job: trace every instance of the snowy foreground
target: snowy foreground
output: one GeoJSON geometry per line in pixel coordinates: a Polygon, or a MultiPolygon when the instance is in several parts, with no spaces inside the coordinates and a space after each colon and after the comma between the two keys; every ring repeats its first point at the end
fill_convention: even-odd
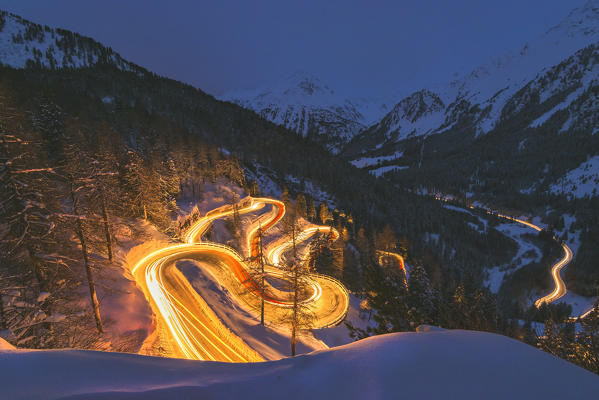
{"type": "Polygon", "coordinates": [[[0,342],[0,391],[2,399],[37,398],[49,399],[64,398],[133,398],[138,399],[188,398],[217,399],[240,397],[247,399],[351,399],[355,398],[370,399],[397,398],[416,399],[440,398],[461,399],[592,399],[599,393],[599,377],[578,367],[514,340],[494,334],[458,330],[390,334],[363,340],[359,342],[290,359],[252,364],[232,364],[151,357],[127,354],[72,350],[31,351],[11,350],[0,342]]]}

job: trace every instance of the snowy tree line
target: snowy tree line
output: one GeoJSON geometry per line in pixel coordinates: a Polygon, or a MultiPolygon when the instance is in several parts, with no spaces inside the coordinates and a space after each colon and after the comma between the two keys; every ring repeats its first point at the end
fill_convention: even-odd
{"type": "Polygon", "coordinates": [[[83,126],[47,97],[36,98],[33,109],[23,111],[11,106],[9,98],[2,98],[0,104],[0,185],[3,195],[0,201],[0,333],[19,347],[52,347],[73,345],[69,327],[92,319],[99,339],[104,329],[94,276],[105,266],[114,263],[115,240],[114,227],[136,218],[147,220],[169,234],[175,231],[173,217],[177,210],[175,198],[185,184],[198,190],[202,183],[223,176],[243,185],[245,178],[237,160],[224,157],[216,148],[195,140],[190,149],[189,143],[167,143],[142,133],[138,146],[134,147],[124,143],[120,135],[109,125],[101,122],[93,126],[83,126]],[[68,310],[69,299],[80,285],[87,288],[90,307],[85,310],[68,310]]]}

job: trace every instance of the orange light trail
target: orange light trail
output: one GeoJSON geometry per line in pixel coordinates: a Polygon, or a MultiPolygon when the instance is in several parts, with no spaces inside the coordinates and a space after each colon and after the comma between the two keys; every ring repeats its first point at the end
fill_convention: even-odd
{"type": "MultiPolygon", "coordinates": [[[[226,328],[205,302],[175,268],[170,268],[177,260],[207,255],[218,257],[230,267],[234,276],[255,295],[260,295],[257,285],[248,274],[244,259],[234,249],[222,244],[199,241],[214,220],[232,215],[235,210],[230,206],[223,206],[209,212],[192,226],[184,237],[185,243],[169,246],[148,254],[133,267],[132,274],[146,291],[157,314],[161,316],[182,355],[190,359],[214,360],[230,362],[242,362],[263,361],[261,357],[239,338],[226,328]]],[[[313,274],[310,278],[310,284],[313,289],[313,294],[302,302],[316,305],[324,303],[322,285],[327,285],[328,296],[333,296],[340,305],[320,316],[322,323],[318,327],[330,326],[337,323],[343,319],[349,306],[349,293],[341,283],[329,277],[313,274]]],[[[270,228],[284,216],[285,210],[284,204],[277,200],[246,197],[238,203],[240,206],[237,211],[241,214],[252,212],[262,208],[267,204],[273,205],[276,209],[271,219],[264,225],[263,230],[270,228]]],[[[265,295],[265,301],[279,307],[288,307],[291,302],[265,295]]],[[[258,229],[251,230],[248,238],[249,252],[254,252],[258,229]]],[[[299,234],[305,240],[317,231],[323,231],[325,227],[311,227],[299,234]]],[[[283,273],[269,266],[268,274],[283,277],[283,273]]],[[[286,241],[276,252],[279,256],[289,245],[286,241]]],[[[334,238],[338,238],[338,233],[334,230],[334,238]]]]}

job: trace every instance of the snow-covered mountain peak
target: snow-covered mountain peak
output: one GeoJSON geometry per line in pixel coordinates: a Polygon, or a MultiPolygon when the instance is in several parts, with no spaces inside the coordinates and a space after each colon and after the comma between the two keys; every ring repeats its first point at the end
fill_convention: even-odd
{"type": "MultiPolygon", "coordinates": [[[[510,99],[528,83],[539,77],[580,50],[599,41],[599,0],[591,0],[582,7],[573,10],[559,23],[535,39],[528,42],[520,48],[498,57],[460,77],[446,84],[419,91],[401,100],[376,126],[364,133],[364,140],[376,150],[380,144],[376,140],[387,140],[399,141],[410,138],[445,132],[461,119],[468,119],[473,126],[476,136],[489,132],[494,128],[504,115],[504,108],[510,99]],[[375,135],[378,139],[370,140],[365,137],[375,135]]],[[[359,150],[360,144],[355,144],[352,151],[359,150]]]]}
{"type": "Polygon", "coordinates": [[[121,70],[141,71],[141,68],[123,59],[119,54],[90,38],[62,29],[56,29],[30,22],[16,15],[0,10],[0,63],[14,68],[24,68],[30,66],[39,66],[47,68],[76,68],[87,67],[99,64],[110,64],[121,70]]]}
{"type": "Polygon", "coordinates": [[[456,96],[455,89],[467,97],[474,96],[472,103],[481,101],[494,95],[498,91],[510,86],[515,87],[525,81],[531,80],[542,70],[557,64],[580,49],[599,41],[599,0],[589,0],[584,6],[573,10],[558,24],[552,27],[543,34],[516,50],[495,58],[488,63],[478,67],[465,76],[450,83],[448,93],[450,97],[456,96]]]}
{"type": "Polygon", "coordinates": [[[346,100],[338,95],[327,85],[322,82],[318,77],[300,69],[279,83],[265,87],[248,90],[238,91],[231,92],[222,96],[224,100],[247,103],[250,100],[257,105],[264,106],[270,106],[274,105],[285,106],[309,106],[326,107],[338,105],[346,100]]]}
{"type": "Polygon", "coordinates": [[[268,87],[251,90],[234,92],[225,95],[221,99],[233,102],[246,108],[254,110],[263,117],[275,123],[286,127],[304,136],[310,136],[326,145],[333,151],[337,151],[356,134],[374,122],[379,120],[388,110],[386,105],[382,102],[365,98],[347,98],[337,92],[315,75],[302,71],[297,71],[278,84],[268,87]]]}
{"type": "Polygon", "coordinates": [[[474,104],[486,100],[501,90],[517,87],[524,81],[529,81],[545,68],[553,66],[582,48],[587,46],[599,40],[599,0],[590,0],[582,7],[574,9],[558,24],[552,27],[543,34],[515,50],[493,58],[485,64],[479,66],[450,82],[445,86],[430,89],[438,93],[445,102],[451,101],[457,97],[469,100],[474,104]]]}
{"type": "Polygon", "coordinates": [[[413,122],[422,117],[442,110],[444,107],[442,100],[434,93],[428,90],[421,90],[423,91],[416,92],[405,98],[394,107],[393,111],[400,113],[407,119],[413,122]]]}
{"type": "Polygon", "coordinates": [[[593,35],[599,33],[599,0],[589,0],[584,6],[574,9],[561,23],[550,29],[547,33],[559,32],[560,35],[566,34],[570,37],[580,35],[593,35]]]}
{"type": "Polygon", "coordinates": [[[285,83],[284,87],[288,87],[284,90],[284,94],[288,95],[297,94],[311,96],[327,96],[331,95],[334,96],[334,91],[329,88],[328,86],[323,84],[318,77],[302,70],[299,70],[290,76],[285,83]]]}

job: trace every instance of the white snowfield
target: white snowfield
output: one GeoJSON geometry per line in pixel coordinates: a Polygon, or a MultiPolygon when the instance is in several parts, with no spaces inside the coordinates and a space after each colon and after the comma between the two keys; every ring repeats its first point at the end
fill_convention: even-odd
{"type": "Polygon", "coordinates": [[[554,184],[550,187],[550,191],[555,194],[564,194],[571,198],[576,198],[593,197],[599,194],[598,192],[599,186],[599,156],[595,156],[590,158],[578,167],[569,171],[566,175],[561,178],[554,184]]]}
{"type": "Polygon", "coordinates": [[[211,399],[243,398],[248,399],[388,399],[392,398],[423,399],[593,399],[599,392],[599,377],[574,365],[522,343],[499,335],[469,331],[439,331],[424,329],[429,332],[391,334],[374,337],[336,348],[272,362],[238,364],[159,358],[127,354],[72,350],[57,350],[37,351],[9,350],[0,351],[0,394],[3,399],[176,399],[180,398],[211,399]]]}

